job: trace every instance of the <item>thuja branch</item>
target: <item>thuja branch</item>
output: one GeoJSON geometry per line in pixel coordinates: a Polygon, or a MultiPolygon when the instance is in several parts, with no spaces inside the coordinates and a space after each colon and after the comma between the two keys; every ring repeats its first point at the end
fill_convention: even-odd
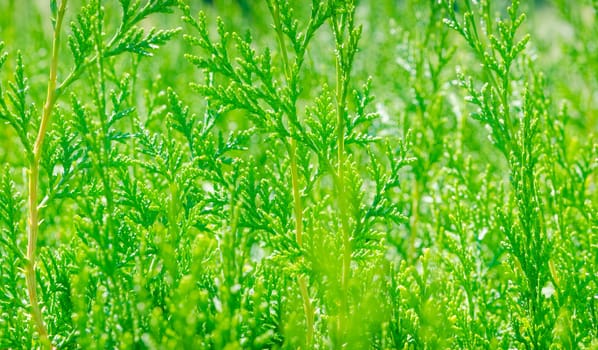
{"type": "MultiPolygon", "coordinates": [[[[288,149],[289,153],[293,193],[296,235],[296,242],[301,247],[303,243],[303,207],[301,201],[297,160],[297,147],[296,140],[290,135],[288,149]]],[[[292,78],[291,68],[285,43],[280,16],[280,8],[278,2],[269,0],[268,4],[273,18],[277,36],[278,43],[280,47],[286,81],[288,85],[292,78]]],[[[298,276],[298,283],[302,300],[306,321],[307,330],[306,331],[306,347],[308,350],[313,342],[314,315],[309,295],[307,282],[305,276],[298,276]]],[[[297,120],[295,102],[293,101],[292,113],[295,113],[290,117],[294,120],[297,120]]]]}
{"type": "Polygon", "coordinates": [[[28,231],[27,262],[25,274],[32,316],[40,338],[40,341],[45,348],[50,348],[51,344],[49,339],[47,330],[42,317],[40,306],[37,299],[36,289],[37,285],[35,272],[37,239],[39,228],[39,224],[38,187],[40,160],[43,149],[43,143],[47,131],[50,118],[55,104],[58,56],[61,28],[66,8],[67,0],[62,0],[57,13],[54,30],[51,59],[49,79],[46,98],[38,131],[34,146],[33,156],[30,160],[28,189],[29,193],[28,200],[29,209],[28,218],[28,231]]]}
{"type": "MultiPolygon", "coordinates": [[[[300,195],[296,151],[296,142],[292,135],[289,139],[289,151],[290,161],[294,202],[294,207],[296,226],[296,241],[301,247],[302,243],[302,207],[300,195]]],[[[269,0],[269,4],[275,24],[275,28],[277,33],[277,39],[280,47],[286,81],[289,83],[291,79],[291,70],[286,47],[280,19],[280,10],[278,4],[269,0]]],[[[296,115],[290,117],[294,120],[297,120],[296,115]]],[[[292,112],[296,114],[296,109],[293,107],[292,112]]]]}
{"type": "MultiPolygon", "coordinates": [[[[350,3],[345,11],[338,11],[331,19],[331,25],[335,42],[336,88],[336,109],[337,115],[336,126],[337,148],[337,164],[336,183],[338,210],[341,223],[342,244],[341,291],[348,291],[351,270],[350,266],[352,252],[348,212],[345,190],[345,173],[344,169],[346,160],[345,141],[345,122],[347,111],[347,97],[353,61],[357,48],[357,44],[362,30],[354,27],[354,4],[350,3]]],[[[337,323],[337,335],[343,340],[346,334],[346,322],[349,310],[346,298],[342,297],[340,301],[340,313],[337,323]]]]}

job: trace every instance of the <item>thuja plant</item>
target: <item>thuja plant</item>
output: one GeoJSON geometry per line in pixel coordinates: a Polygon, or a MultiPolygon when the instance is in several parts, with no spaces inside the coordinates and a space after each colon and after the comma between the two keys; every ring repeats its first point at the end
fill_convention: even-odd
{"type": "MultiPolygon", "coordinates": [[[[169,40],[176,34],[177,30],[152,30],[147,33],[137,25],[153,13],[170,12],[175,1],[154,1],[145,3],[125,1],[120,2],[121,9],[120,24],[114,27],[112,37],[106,40],[105,9],[99,1],[88,2],[72,20],[67,42],[73,57],[68,61],[60,54],[63,25],[67,10],[67,0],[49,2],[53,34],[49,57],[49,77],[47,81],[47,93],[43,101],[31,101],[28,92],[30,88],[26,73],[26,66],[21,54],[17,50],[14,81],[9,82],[9,91],[3,92],[0,117],[18,136],[22,150],[27,178],[26,194],[27,201],[26,226],[21,226],[15,221],[20,210],[19,201],[12,189],[11,181],[5,178],[6,212],[5,218],[13,229],[26,227],[27,237],[26,254],[18,248],[22,233],[11,235],[12,244],[8,246],[23,269],[27,288],[28,304],[20,307],[29,309],[33,326],[29,330],[10,327],[3,330],[3,347],[30,347],[36,344],[49,349],[52,345],[65,346],[74,341],[72,326],[64,325],[60,317],[70,317],[61,302],[71,303],[67,300],[56,300],[44,309],[50,313],[50,325],[46,322],[38,295],[38,289],[44,291],[44,299],[48,301],[48,291],[54,291],[56,296],[69,291],[60,279],[69,275],[67,271],[59,271],[58,261],[67,263],[73,251],[61,253],[62,247],[46,251],[47,257],[43,262],[48,278],[41,287],[38,282],[39,275],[37,249],[40,229],[47,227],[49,232],[62,229],[44,217],[50,218],[64,207],[81,200],[85,201],[86,186],[75,180],[87,178],[95,191],[94,196],[103,203],[92,210],[101,212],[95,218],[102,229],[101,238],[108,247],[116,231],[114,221],[115,210],[112,189],[114,169],[122,162],[113,148],[115,143],[127,138],[127,134],[116,130],[114,124],[132,113],[134,108],[128,108],[128,73],[120,83],[114,69],[114,59],[125,52],[150,57],[152,51],[169,40]],[[77,81],[83,80],[86,74],[90,79],[89,101],[93,107],[93,114],[98,119],[91,120],[77,94],[72,92],[70,98],[75,118],[68,118],[65,111],[56,109],[59,102],[68,103],[69,98],[63,98],[77,81]],[[54,314],[55,308],[63,308],[54,314]]],[[[13,315],[21,313],[17,301],[22,293],[14,293],[11,307],[13,315]]],[[[4,65],[8,59],[5,52],[0,62],[4,65]]]]}
{"type": "MultiPolygon", "coordinates": [[[[563,264],[561,246],[573,243],[563,222],[574,220],[585,236],[574,244],[580,244],[581,251],[592,252],[593,231],[590,216],[594,209],[583,207],[581,216],[574,218],[553,207],[560,180],[554,178],[555,172],[579,170],[581,187],[594,166],[588,156],[591,151],[581,152],[580,158],[574,165],[565,160],[557,161],[553,155],[562,144],[557,145],[568,132],[561,126],[555,127],[555,121],[560,119],[547,94],[544,76],[538,70],[534,61],[525,51],[530,37],[518,33],[526,15],[519,13],[520,2],[514,1],[505,10],[508,19],[495,21],[491,17],[494,11],[492,2],[476,4],[467,1],[459,5],[465,7],[462,19],[458,18],[454,2],[448,2],[449,16],[444,22],[464,38],[481,67],[478,80],[472,76],[459,75],[459,83],[468,92],[467,101],[479,108],[471,115],[487,127],[490,141],[503,156],[507,164],[509,185],[502,204],[496,207],[495,219],[504,238],[504,246],[509,255],[506,261],[512,261],[512,275],[508,277],[513,283],[503,291],[509,298],[507,304],[514,332],[512,341],[526,348],[535,349],[547,348],[556,340],[572,346],[592,337],[592,327],[581,326],[564,320],[562,315],[585,309],[594,303],[590,290],[595,284],[595,278],[582,272],[582,286],[574,287],[580,292],[576,296],[570,295],[567,301],[559,296],[573,286],[564,287],[560,276],[564,273],[579,274],[579,266],[563,264]],[[543,179],[552,177],[546,184],[543,179]]],[[[576,193],[583,197],[587,191],[580,189],[576,193]]],[[[595,262],[584,260],[590,266],[594,266],[595,262]]]]}
{"type": "Polygon", "coordinates": [[[288,286],[284,297],[298,302],[279,306],[287,310],[280,316],[302,324],[303,332],[294,327],[283,331],[290,346],[305,348],[367,344],[379,330],[383,313],[367,309],[384,303],[379,295],[368,293],[368,287],[377,286],[375,274],[382,272],[382,238],[374,227],[380,223],[399,222],[404,218],[387,197],[389,192],[398,185],[398,170],[409,162],[404,147],[381,143],[375,136],[367,133],[367,127],[376,116],[367,110],[371,99],[369,82],[356,89],[351,77],[362,28],[355,23],[355,5],[352,1],[334,2],[313,1],[307,19],[294,17],[297,10],[285,1],[266,1],[272,20],[274,47],[255,48],[251,34],[229,33],[223,20],[216,20],[216,38],[210,35],[209,23],[204,12],[194,18],[184,6],[185,21],[198,32],[185,38],[201,52],[186,57],[203,72],[204,83],[192,83],[191,87],[206,99],[208,108],[218,115],[230,110],[242,111],[247,117],[255,140],[285,152],[255,149],[249,153],[258,158],[259,169],[252,158],[247,165],[250,175],[245,188],[236,186],[246,200],[239,207],[236,229],[245,228],[245,235],[257,235],[268,243],[272,256],[264,263],[280,273],[284,281],[294,284],[295,288],[288,286]],[[327,60],[334,63],[333,74],[320,74],[316,78],[306,65],[308,51],[316,49],[330,56],[327,60]],[[270,204],[276,198],[287,198],[284,206],[270,204]],[[381,149],[387,152],[385,159],[377,159],[376,153],[381,149]],[[264,202],[264,208],[254,208],[257,201],[264,202]],[[299,304],[302,313],[295,311],[299,304]],[[314,86],[313,80],[322,82],[314,86]]]}
{"type": "Polygon", "coordinates": [[[598,318],[596,313],[598,212],[595,77],[596,2],[442,1],[265,0],[261,1],[92,0],[8,1],[0,2],[0,340],[0,349],[62,348],[221,349],[594,349],[598,344],[598,318]],[[545,15],[556,20],[570,36],[545,38],[545,15]]]}

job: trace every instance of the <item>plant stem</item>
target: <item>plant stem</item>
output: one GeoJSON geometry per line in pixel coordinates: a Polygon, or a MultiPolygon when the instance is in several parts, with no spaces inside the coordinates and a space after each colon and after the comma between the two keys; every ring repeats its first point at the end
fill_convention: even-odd
{"type": "MultiPolygon", "coordinates": [[[[344,54],[343,32],[342,25],[338,23],[334,16],[332,22],[336,48],[336,57],[335,61],[336,73],[336,107],[337,117],[336,126],[337,148],[337,174],[336,179],[337,195],[339,215],[341,220],[342,242],[341,291],[344,295],[340,294],[340,314],[337,323],[337,335],[341,337],[341,345],[344,340],[346,328],[345,324],[348,318],[348,307],[347,296],[350,277],[351,249],[351,245],[349,231],[349,222],[347,214],[347,205],[345,195],[345,177],[344,173],[345,159],[345,144],[344,140],[345,128],[345,116],[347,105],[346,101],[349,79],[349,75],[343,64],[344,54]]],[[[342,24],[345,19],[341,17],[340,21],[342,24]]]]}
{"type": "MultiPolygon", "coordinates": [[[[97,55],[96,63],[97,71],[97,85],[94,85],[96,102],[98,109],[100,124],[100,139],[102,143],[99,153],[98,161],[96,164],[98,173],[101,179],[107,209],[105,238],[109,240],[113,238],[114,230],[114,201],[110,175],[111,147],[111,141],[109,137],[109,129],[106,102],[106,96],[105,59],[105,48],[103,44],[103,35],[102,6],[99,1],[97,4],[98,27],[95,36],[97,55]]],[[[111,253],[115,256],[116,250],[112,249],[111,253]]]]}
{"type": "Polygon", "coordinates": [[[420,188],[420,182],[418,178],[414,181],[411,199],[412,201],[412,209],[410,223],[410,235],[408,244],[407,255],[407,259],[416,259],[416,245],[418,230],[417,230],[419,219],[419,204],[421,199],[420,188]]]}
{"type": "MultiPolygon", "coordinates": [[[[295,216],[296,241],[300,248],[303,244],[303,208],[301,199],[297,161],[297,146],[295,138],[292,135],[289,139],[289,153],[293,193],[293,208],[295,216]]],[[[305,343],[306,349],[312,348],[314,328],[314,319],[313,308],[311,304],[307,282],[305,276],[300,275],[298,278],[298,283],[305,315],[307,331],[305,343]]],[[[291,80],[291,73],[288,55],[286,47],[284,43],[284,36],[280,19],[280,12],[279,5],[276,0],[272,1],[268,1],[275,24],[277,35],[278,43],[280,47],[285,75],[287,85],[291,80]]],[[[293,101],[293,113],[296,114],[289,117],[297,121],[296,110],[296,101],[293,101]]]]}
{"type": "Polygon", "coordinates": [[[44,323],[36,291],[37,284],[35,271],[37,239],[39,228],[38,188],[40,159],[43,149],[43,143],[47,130],[50,118],[55,104],[56,96],[56,88],[59,42],[62,22],[66,8],[67,0],[62,0],[57,15],[53,36],[53,40],[49,79],[46,100],[43,109],[42,116],[36,140],[34,146],[33,157],[30,162],[28,191],[29,191],[28,201],[29,207],[28,221],[29,227],[28,234],[27,257],[28,261],[25,270],[25,275],[31,309],[31,313],[37,329],[43,348],[51,348],[51,344],[46,327],[44,323]]]}
{"type": "Polygon", "coordinates": [[[294,202],[294,206],[296,233],[296,240],[299,246],[302,246],[303,222],[302,207],[300,195],[298,173],[298,169],[296,157],[296,149],[297,147],[295,138],[290,138],[290,161],[294,202]]]}

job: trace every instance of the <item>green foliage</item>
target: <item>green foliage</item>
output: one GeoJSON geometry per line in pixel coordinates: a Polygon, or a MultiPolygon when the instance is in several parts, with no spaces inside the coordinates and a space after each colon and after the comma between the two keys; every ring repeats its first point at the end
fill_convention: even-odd
{"type": "Polygon", "coordinates": [[[393,1],[312,0],[218,1],[133,0],[103,1],[52,0],[41,9],[32,1],[0,3],[0,162],[0,349],[50,348],[249,349],[592,349],[598,346],[597,288],[598,245],[596,106],[596,1],[509,2],[503,1],[393,1]],[[546,18],[553,18],[568,36],[545,36],[546,18]]]}

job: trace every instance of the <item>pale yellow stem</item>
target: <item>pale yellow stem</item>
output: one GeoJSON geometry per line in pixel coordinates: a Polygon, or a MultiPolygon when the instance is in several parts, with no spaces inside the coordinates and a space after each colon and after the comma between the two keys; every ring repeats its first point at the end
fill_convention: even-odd
{"type": "Polygon", "coordinates": [[[52,347],[42,315],[36,292],[37,285],[35,269],[36,265],[36,256],[37,238],[39,230],[39,216],[38,193],[39,172],[40,160],[43,148],[43,144],[52,112],[54,107],[56,96],[56,86],[60,32],[66,8],[67,0],[62,0],[57,15],[54,30],[50,71],[47,94],[38,131],[33,150],[33,157],[30,161],[28,192],[28,204],[29,208],[28,221],[28,227],[27,264],[25,270],[25,275],[31,310],[32,317],[37,329],[42,346],[48,350],[52,347]]]}

